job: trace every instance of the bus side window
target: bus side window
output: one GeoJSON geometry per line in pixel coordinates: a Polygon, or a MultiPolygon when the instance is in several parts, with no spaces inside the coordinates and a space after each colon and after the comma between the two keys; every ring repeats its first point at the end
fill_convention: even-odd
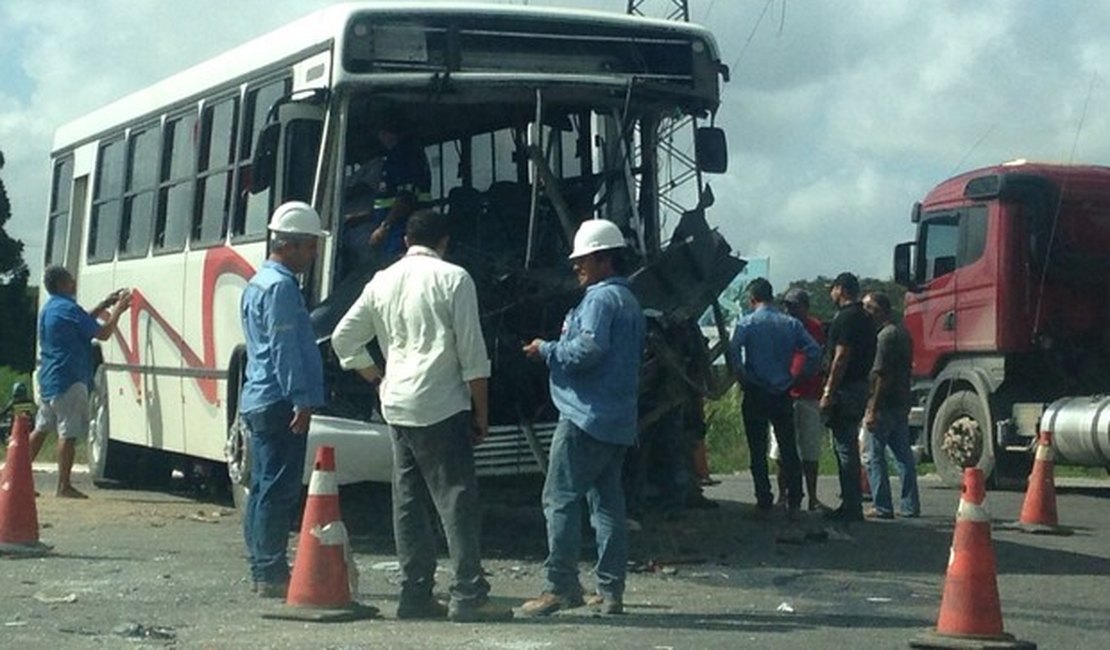
{"type": "Polygon", "coordinates": [[[235,161],[235,146],[238,121],[238,98],[233,98],[209,105],[203,110],[196,206],[191,238],[194,244],[205,246],[221,242],[226,236],[229,216],[232,205],[232,191],[233,165],[235,161]]]}
{"type": "Polygon", "coordinates": [[[133,130],[129,141],[122,224],[120,230],[119,245],[120,259],[143,257],[147,255],[151,241],[155,194],[158,176],[158,153],[160,130],[156,124],[141,130],[133,130]]]}
{"type": "Polygon", "coordinates": [[[167,120],[164,134],[160,177],[161,181],[158,204],[158,215],[154,238],[154,251],[165,252],[183,250],[190,223],[193,177],[195,169],[196,129],[197,119],[194,111],[184,115],[167,120]]]}
{"type": "Polygon", "coordinates": [[[124,166],[124,140],[118,139],[102,145],[99,152],[96,173],[93,204],[88,237],[87,258],[90,263],[109,261],[114,258],[117,241],[121,207],[121,195],[124,166]]]}
{"type": "Polygon", "coordinates": [[[44,249],[44,266],[66,263],[65,255],[69,225],[74,164],[72,155],[67,157],[55,163],[52,185],[46,243],[44,249]]]}

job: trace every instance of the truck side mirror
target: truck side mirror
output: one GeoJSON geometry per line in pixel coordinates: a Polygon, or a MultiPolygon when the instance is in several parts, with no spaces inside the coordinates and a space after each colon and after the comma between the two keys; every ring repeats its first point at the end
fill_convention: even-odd
{"type": "Polygon", "coordinates": [[[915,246],[915,242],[905,242],[896,245],[894,252],[894,281],[898,284],[906,288],[911,291],[916,291],[916,283],[914,282],[912,270],[912,250],[915,246]]]}
{"type": "Polygon", "coordinates": [[[727,172],[728,164],[727,142],[724,131],[717,127],[699,127],[695,134],[695,152],[698,168],[701,172],[718,174],[727,172]]]}
{"type": "Polygon", "coordinates": [[[269,189],[272,185],[276,168],[277,152],[280,140],[281,128],[280,122],[272,122],[264,127],[260,133],[254,151],[251,169],[251,183],[250,190],[253,195],[269,189]]]}

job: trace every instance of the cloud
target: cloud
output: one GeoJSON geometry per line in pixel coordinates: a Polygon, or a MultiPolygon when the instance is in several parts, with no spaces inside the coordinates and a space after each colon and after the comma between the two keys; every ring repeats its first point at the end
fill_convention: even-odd
{"type": "MultiPolygon", "coordinates": [[[[1048,3],[942,0],[927,3],[855,1],[804,3],[775,0],[758,23],[766,2],[690,2],[693,17],[711,25],[732,72],[716,122],[730,134],[730,173],[709,178],[718,200],[709,217],[741,253],[772,256],[772,279],[776,284],[850,268],[866,275],[888,276],[893,243],[912,237],[909,208],[935,184],[957,172],[1020,157],[1038,160],[1099,162],[1110,159],[1110,53],[1110,4],[1075,0],[1048,3]]],[[[9,162],[2,173],[16,211],[10,232],[33,245],[40,243],[49,177],[48,152],[56,126],[324,5],[327,0],[196,0],[186,3],[122,0],[75,3],[62,0],[6,0],[0,7],[0,50],[20,81],[0,84],[0,144],[9,162]]],[[[533,0],[529,5],[559,5],[623,11],[624,0],[533,0]]],[[[32,248],[27,253],[36,269],[41,250],[32,248]]],[[[654,11],[665,2],[645,3],[654,11]]]]}

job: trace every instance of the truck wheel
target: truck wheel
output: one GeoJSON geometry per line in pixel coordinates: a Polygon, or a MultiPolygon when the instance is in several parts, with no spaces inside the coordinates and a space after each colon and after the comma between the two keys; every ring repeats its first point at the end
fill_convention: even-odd
{"type": "Polygon", "coordinates": [[[934,418],[930,439],[930,446],[936,469],[945,485],[952,487],[961,487],[963,478],[964,467],[977,467],[983,471],[985,478],[989,478],[994,470],[995,456],[989,414],[985,412],[979,396],[972,390],[960,390],[954,392],[944,399],[934,418]]]}

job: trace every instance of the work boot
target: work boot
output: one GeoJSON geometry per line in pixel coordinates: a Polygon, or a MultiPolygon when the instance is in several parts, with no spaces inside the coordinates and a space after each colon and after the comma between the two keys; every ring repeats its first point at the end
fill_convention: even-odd
{"type": "Polygon", "coordinates": [[[496,605],[487,598],[483,598],[479,603],[451,601],[448,611],[448,617],[451,621],[464,623],[477,622],[494,622],[511,620],[513,616],[513,610],[496,605]]]}
{"type": "Polygon", "coordinates": [[[278,582],[264,581],[259,581],[254,584],[254,590],[261,598],[280,599],[285,599],[288,591],[289,583],[287,580],[278,582]]]}
{"type": "Polygon", "coordinates": [[[403,601],[399,603],[396,614],[397,618],[403,620],[425,620],[442,619],[447,617],[449,611],[448,606],[432,598],[422,601],[403,601]]]}
{"type": "Polygon", "coordinates": [[[623,602],[622,597],[614,597],[608,598],[599,593],[595,593],[590,598],[586,600],[586,605],[603,615],[619,615],[624,613],[623,602]]]}
{"type": "Polygon", "coordinates": [[[576,608],[585,604],[581,593],[570,596],[557,594],[550,592],[543,592],[539,597],[525,602],[517,611],[517,615],[524,618],[549,616],[560,610],[576,608]]]}

